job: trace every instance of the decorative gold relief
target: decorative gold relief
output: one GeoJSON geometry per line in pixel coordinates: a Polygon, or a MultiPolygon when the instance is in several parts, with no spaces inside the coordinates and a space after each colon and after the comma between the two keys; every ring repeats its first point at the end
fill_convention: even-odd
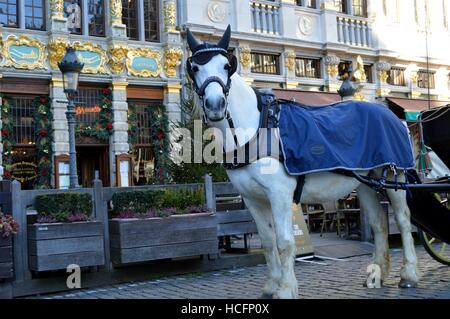
{"type": "Polygon", "coordinates": [[[64,55],[66,50],[67,44],[65,40],[61,38],[55,38],[57,39],[52,39],[48,44],[48,57],[50,65],[52,69],[58,69],[58,64],[62,59],[64,55]]]}
{"type": "Polygon", "coordinates": [[[361,56],[359,54],[356,59],[356,66],[355,70],[353,74],[353,79],[357,82],[365,82],[366,80],[366,76],[364,68],[364,64],[361,56]]]}
{"type": "Polygon", "coordinates": [[[365,95],[361,92],[356,92],[353,96],[352,98],[355,100],[361,101],[365,101],[366,100],[365,95]]]}
{"type": "Polygon", "coordinates": [[[94,44],[90,41],[84,43],[76,42],[71,45],[76,51],[79,60],[85,64],[82,70],[83,73],[89,73],[93,74],[100,73],[107,73],[106,69],[106,65],[107,59],[105,50],[98,44],[94,44]]]}
{"type": "Polygon", "coordinates": [[[168,32],[176,32],[176,5],[174,1],[172,0],[166,0],[164,4],[164,17],[165,31],[168,32]]]}
{"type": "Polygon", "coordinates": [[[380,96],[381,97],[389,95],[390,91],[390,89],[386,88],[378,88],[376,91],[377,96],[380,96]]]}
{"type": "Polygon", "coordinates": [[[182,52],[181,49],[177,48],[166,48],[165,51],[164,69],[167,77],[175,77],[176,75],[176,68],[179,63],[182,56],[182,52]]]}
{"type": "Polygon", "coordinates": [[[51,16],[52,17],[58,18],[62,18],[64,17],[63,13],[64,7],[63,0],[50,0],[51,16]]]}
{"type": "Polygon", "coordinates": [[[383,70],[379,70],[381,71],[378,71],[378,77],[380,81],[380,82],[385,83],[387,81],[388,77],[389,76],[387,71],[383,70]]]}
{"type": "Polygon", "coordinates": [[[17,37],[11,34],[4,42],[2,48],[2,55],[6,58],[3,66],[12,67],[19,69],[42,69],[46,68],[45,63],[46,58],[45,45],[37,39],[32,39],[24,35],[17,37]]]}
{"type": "Polygon", "coordinates": [[[410,79],[412,83],[412,84],[416,84],[418,79],[418,75],[417,71],[412,71],[410,75],[410,79]]]}
{"type": "Polygon", "coordinates": [[[328,76],[333,77],[333,78],[337,76],[338,74],[338,65],[328,65],[327,68],[327,72],[328,76]]]}
{"type": "Polygon", "coordinates": [[[295,70],[296,55],[294,51],[288,51],[287,53],[286,51],[285,63],[288,70],[292,72],[293,71],[295,70]]]}
{"type": "Polygon", "coordinates": [[[122,0],[111,0],[110,5],[111,24],[114,25],[121,25],[122,23],[122,0]]]}
{"type": "Polygon", "coordinates": [[[251,51],[250,47],[246,46],[244,47],[240,47],[240,61],[241,65],[245,68],[249,68],[251,64],[251,51]]]}
{"type": "Polygon", "coordinates": [[[127,61],[126,63],[129,74],[134,76],[147,77],[156,77],[160,75],[161,71],[161,53],[147,48],[135,48],[129,50],[127,54],[127,61]]]}
{"type": "Polygon", "coordinates": [[[116,74],[121,73],[124,71],[125,64],[125,60],[127,56],[128,50],[128,48],[124,46],[116,46],[110,45],[109,50],[108,48],[109,60],[109,65],[112,72],[116,74]]]}

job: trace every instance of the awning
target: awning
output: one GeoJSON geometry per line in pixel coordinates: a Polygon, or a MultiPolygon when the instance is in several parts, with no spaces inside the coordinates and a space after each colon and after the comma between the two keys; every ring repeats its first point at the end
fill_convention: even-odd
{"type": "Polygon", "coordinates": [[[285,89],[272,89],[277,98],[289,100],[293,100],[294,101],[302,104],[316,106],[330,104],[335,103],[341,101],[341,97],[337,93],[333,93],[312,91],[287,90],[285,89]]]}
{"type": "Polygon", "coordinates": [[[431,100],[430,101],[421,99],[395,98],[390,97],[386,98],[388,102],[389,108],[401,118],[407,121],[416,121],[418,116],[421,111],[429,110],[429,103],[431,108],[441,107],[446,105],[450,103],[449,101],[445,101],[431,100]]]}

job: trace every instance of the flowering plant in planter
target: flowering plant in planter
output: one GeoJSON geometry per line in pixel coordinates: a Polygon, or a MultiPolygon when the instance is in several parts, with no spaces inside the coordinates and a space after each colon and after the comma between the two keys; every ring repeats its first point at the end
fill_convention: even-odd
{"type": "Polygon", "coordinates": [[[18,224],[13,218],[11,215],[5,215],[2,213],[0,213],[0,236],[5,238],[18,233],[19,229],[19,225],[18,224]]]}
{"type": "Polygon", "coordinates": [[[88,221],[90,218],[92,210],[92,200],[90,195],[86,193],[75,193],[67,192],[69,193],[46,194],[37,196],[35,200],[35,207],[38,213],[38,223],[78,222],[83,221],[88,221]]]}

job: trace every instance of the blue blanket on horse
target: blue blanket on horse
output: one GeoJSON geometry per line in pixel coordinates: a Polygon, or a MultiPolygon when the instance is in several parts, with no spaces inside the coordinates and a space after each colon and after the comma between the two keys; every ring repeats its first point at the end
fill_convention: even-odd
{"type": "Polygon", "coordinates": [[[308,173],[338,169],[353,170],[362,170],[371,169],[388,165],[394,165],[400,169],[414,168],[414,158],[407,130],[403,123],[388,109],[381,105],[374,103],[354,101],[353,100],[320,107],[305,107],[294,103],[280,102],[281,108],[279,122],[280,134],[285,168],[290,175],[300,175],[308,173]]]}

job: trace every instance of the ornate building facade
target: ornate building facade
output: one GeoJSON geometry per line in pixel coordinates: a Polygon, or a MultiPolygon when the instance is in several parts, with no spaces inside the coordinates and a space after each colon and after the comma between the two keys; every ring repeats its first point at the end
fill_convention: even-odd
{"type": "Polygon", "coordinates": [[[446,104],[450,96],[449,84],[450,60],[448,55],[450,32],[448,20],[449,0],[244,0],[187,0],[178,2],[181,27],[189,27],[199,39],[213,41],[219,37],[229,23],[233,27],[231,47],[240,62],[239,73],[254,86],[275,88],[278,96],[295,99],[306,104],[320,104],[340,100],[335,93],[341,84],[341,77],[349,65],[359,66],[358,71],[361,88],[357,98],[386,102],[400,117],[416,116],[418,111],[428,107],[428,97],[432,106],[446,104]]]}
{"type": "Polygon", "coordinates": [[[183,54],[180,33],[177,29],[177,4],[175,0],[1,0],[0,6],[0,87],[2,111],[1,176],[5,178],[20,180],[23,188],[44,187],[66,187],[68,182],[68,130],[66,116],[66,97],[63,91],[62,75],[58,67],[67,47],[74,47],[79,58],[85,65],[81,74],[76,111],[77,117],[76,144],[80,185],[89,186],[95,177],[101,178],[104,185],[122,185],[146,183],[154,179],[158,166],[157,160],[166,140],[166,122],[180,119],[180,62],[183,54]]]}

